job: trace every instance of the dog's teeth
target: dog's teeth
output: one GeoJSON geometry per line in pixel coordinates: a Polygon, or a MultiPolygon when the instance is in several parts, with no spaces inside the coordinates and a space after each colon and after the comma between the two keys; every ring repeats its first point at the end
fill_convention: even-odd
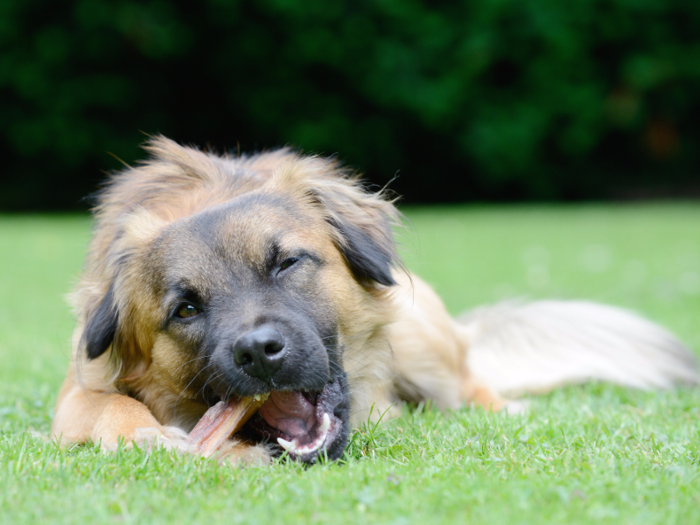
{"type": "Polygon", "coordinates": [[[277,438],[277,441],[281,447],[283,447],[286,451],[300,455],[314,452],[324,445],[329,430],[331,426],[331,420],[329,414],[325,413],[324,414],[321,425],[318,427],[319,431],[319,436],[313,442],[303,446],[299,447],[296,439],[292,441],[288,441],[282,438],[277,438]]]}
{"type": "Polygon", "coordinates": [[[321,425],[319,429],[320,433],[322,434],[326,433],[329,429],[331,424],[330,416],[326,413],[324,413],[323,420],[321,425]]]}
{"type": "Polygon", "coordinates": [[[291,452],[293,452],[297,449],[295,441],[288,441],[282,438],[277,438],[279,445],[283,447],[286,451],[291,452]]]}

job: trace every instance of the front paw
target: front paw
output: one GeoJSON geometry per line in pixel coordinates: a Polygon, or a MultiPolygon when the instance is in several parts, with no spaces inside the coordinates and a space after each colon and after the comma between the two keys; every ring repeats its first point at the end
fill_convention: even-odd
{"type": "Polygon", "coordinates": [[[189,452],[189,445],[187,433],[177,427],[169,426],[160,426],[158,427],[140,427],[135,429],[127,436],[122,435],[106,436],[102,436],[97,440],[103,452],[115,452],[119,447],[121,442],[121,447],[130,448],[136,446],[142,449],[149,450],[162,447],[168,450],[184,452],[189,452]]]}
{"type": "MultiPolygon", "coordinates": [[[[168,450],[192,454],[198,454],[189,441],[187,433],[181,429],[173,426],[166,426],[162,427],[142,427],[134,429],[132,435],[127,438],[122,436],[117,439],[100,439],[101,449],[105,452],[116,452],[121,441],[122,446],[129,448],[135,445],[142,449],[149,450],[162,447],[168,450]]],[[[272,456],[264,445],[249,445],[236,440],[227,440],[212,457],[220,464],[227,463],[238,466],[259,466],[271,464],[272,456]]]]}
{"type": "Polygon", "coordinates": [[[170,450],[185,452],[190,452],[190,447],[187,433],[178,427],[172,426],[165,426],[160,428],[148,427],[144,427],[135,429],[132,442],[141,448],[151,449],[161,447],[170,450]]]}
{"type": "Polygon", "coordinates": [[[270,464],[272,460],[272,456],[265,446],[260,444],[254,445],[247,444],[234,440],[227,440],[213,456],[220,464],[228,463],[237,466],[262,466],[270,464]]]}

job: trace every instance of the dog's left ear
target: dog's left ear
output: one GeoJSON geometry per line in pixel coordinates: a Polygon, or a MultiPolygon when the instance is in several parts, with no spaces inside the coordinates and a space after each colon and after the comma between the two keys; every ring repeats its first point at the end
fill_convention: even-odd
{"type": "Polygon", "coordinates": [[[382,193],[369,193],[356,180],[340,177],[331,180],[327,179],[317,182],[311,191],[315,200],[323,206],[327,221],[336,233],[336,243],[356,279],[364,286],[374,286],[378,284],[386,286],[397,285],[391,270],[401,266],[391,225],[399,223],[399,214],[393,203],[386,199],[382,193]]]}

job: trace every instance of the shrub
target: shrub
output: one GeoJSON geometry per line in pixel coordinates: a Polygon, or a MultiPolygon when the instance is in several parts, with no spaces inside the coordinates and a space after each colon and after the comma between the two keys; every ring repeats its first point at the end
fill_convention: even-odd
{"type": "Polygon", "coordinates": [[[103,177],[97,169],[120,167],[104,153],[108,151],[129,163],[142,155],[136,147],[147,133],[161,132],[183,142],[249,150],[286,144],[327,154],[338,152],[342,160],[365,171],[380,186],[400,173],[393,187],[412,201],[487,199],[562,199],[599,198],[654,187],[689,188],[699,164],[697,118],[700,113],[700,3],[677,0],[493,0],[420,3],[413,0],[356,0],[291,2],[287,0],[130,1],[73,0],[57,4],[39,0],[7,0],[0,5],[0,152],[4,154],[6,187],[0,196],[0,208],[71,207],[103,177]]]}

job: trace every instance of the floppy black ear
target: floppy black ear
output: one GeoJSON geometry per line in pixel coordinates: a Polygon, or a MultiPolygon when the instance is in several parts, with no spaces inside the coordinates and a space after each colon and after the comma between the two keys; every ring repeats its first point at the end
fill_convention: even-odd
{"type": "Polygon", "coordinates": [[[399,213],[393,203],[385,198],[384,192],[374,193],[366,191],[359,182],[332,171],[325,170],[323,178],[312,179],[313,186],[310,192],[314,200],[324,208],[326,220],[336,232],[336,244],[358,282],[364,286],[369,287],[376,285],[392,286],[397,284],[392,273],[392,269],[401,266],[391,226],[399,223],[399,213]]]}
{"type": "MultiPolygon", "coordinates": [[[[341,217],[334,217],[329,219],[330,224],[337,230],[344,241],[339,247],[356,279],[362,284],[378,283],[387,286],[397,285],[392,274],[392,268],[397,265],[398,257],[391,233],[383,235],[378,238],[365,231],[361,227],[354,225],[351,221],[341,217]]],[[[374,224],[375,228],[390,230],[388,220],[381,218],[384,223],[374,224]]]]}
{"type": "Polygon", "coordinates": [[[117,331],[118,325],[118,312],[113,297],[113,285],[111,285],[108,291],[99,305],[88,317],[82,337],[86,352],[89,359],[94,359],[100,356],[109,348],[113,341],[117,331]]]}
{"type": "Polygon", "coordinates": [[[380,285],[389,286],[396,285],[392,270],[401,266],[392,229],[393,224],[400,224],[398,211],[384,191],[373,193],[364,188],[360,182],[332,158],[328,159],[313,156],[303,157],[281,150],[283,154],[289,154],[285,164],[273,174],[273,182],[286,190],[301,196],[307,204],[318,209],[327,223],[331,226],[334,243],[344,258],[355,279],[366,288],[380,285]]]}

